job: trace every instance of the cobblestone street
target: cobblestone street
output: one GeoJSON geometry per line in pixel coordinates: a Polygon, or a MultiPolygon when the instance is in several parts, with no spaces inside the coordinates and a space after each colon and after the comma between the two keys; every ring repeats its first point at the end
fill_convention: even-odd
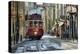
{"type": "Polygon", "coordinates": [[[50,51],[50,50],[53,50],[54,51],[54,50],[67,50],[67,49],[69,50],[69,49],[77,49],[78,48],[78,44],[76,40],[73,42],[72,40],[61,40],[62,39],[56,38],[48,35],[43,35],[48,37],[42,38],[41,40],[26,40],[22,42],[21,44],[17,45],[17,47],[15,48],[15,50],[13,50],[14,52],[20,53],[20,52],[50,51]],[[48,36],[49,36],[49,37],[48,36]]]}

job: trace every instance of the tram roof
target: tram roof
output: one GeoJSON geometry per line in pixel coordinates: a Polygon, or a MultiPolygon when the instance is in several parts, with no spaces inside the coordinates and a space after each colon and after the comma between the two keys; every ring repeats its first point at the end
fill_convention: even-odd
{"type": "Polygon", "coordinates": [[[28,20],[41,20],[41,15],[36,13],[35,14],[29,15],[27,19],[28,20]]]}

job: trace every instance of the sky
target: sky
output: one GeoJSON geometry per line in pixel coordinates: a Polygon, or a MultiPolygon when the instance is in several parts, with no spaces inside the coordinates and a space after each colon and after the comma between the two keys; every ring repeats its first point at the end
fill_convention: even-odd
{"type": "Polygon", "coordinates": [[[33,13],[41,14],[43,12],[41,10],[44,8],[39,7],[38,8],[30,10],[28,13],[30,15],[35,14],[33,13]]]}
{"type": "MultiPolygon", "coordinates": [[[[33,6],[30,7],[34,9],[29,10],[28,13],[30,15],[35,14],[33,13],[41,14],[43,12],[40,10],[44,9],[41,7],[33,8],[33,6]]],[[[26,11],[29,7],[28,3],[25,3],[25,4],[26,9],[25,7],[26,11]],[[28,8],[27,9],[27,7],[28,7],[28,8]]]]}

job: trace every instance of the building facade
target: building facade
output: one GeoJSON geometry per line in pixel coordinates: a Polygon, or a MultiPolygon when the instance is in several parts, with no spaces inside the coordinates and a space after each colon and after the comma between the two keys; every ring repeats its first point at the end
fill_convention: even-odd
{"type": "Polygon", "coordinates": [[[24,2],[19,2],[11,1],[11,35],[12,43],[11,41],[12,45],[18,44],[16,43],[21,42],[24,37],[25,33],[24,29],[25,31],[25,6],[24,2]]]}

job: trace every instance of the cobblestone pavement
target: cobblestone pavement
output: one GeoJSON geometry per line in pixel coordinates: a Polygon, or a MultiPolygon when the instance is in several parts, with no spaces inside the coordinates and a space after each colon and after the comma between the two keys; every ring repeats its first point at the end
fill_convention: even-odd
{"type": "Polygon", "coordinates": [[[30,52],[41,51],[45,51],[56,50],[60,50],[73,49],[77,49],[78,47],[78,43],[75,39],[74,43],[72,40],[62,40],[59,38],[44,38],[40,40],[26,40],[22,43],[17,46],[14,51],[15,52],[19,53],[26,52],[30,52]]]}

